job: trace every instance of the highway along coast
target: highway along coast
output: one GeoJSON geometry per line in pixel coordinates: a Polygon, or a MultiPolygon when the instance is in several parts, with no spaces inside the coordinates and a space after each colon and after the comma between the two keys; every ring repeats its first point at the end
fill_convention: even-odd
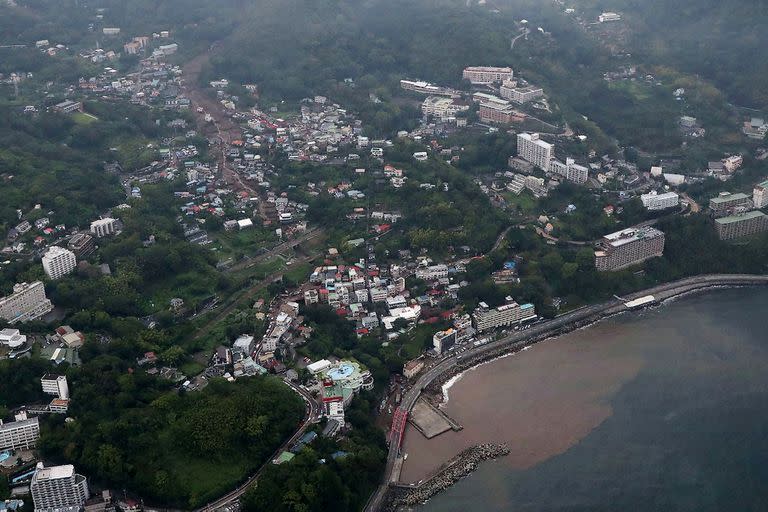
{"type": "MultiPolygon", "coordinates": [[[[661,285],[620,298],[575,310],[548,321],[534,325],[529,328],[467,350],[460,354],[453,354],[433,362],[404,394],[400,408],[402,417],[407,416],[418,398],[424,396],[432,400],[440,400],[442,396],[442,384],[455,375],[484,362],[506,354],[518,351],[545,339],[555,337],[594,323],[602,319],[628,310],[627,304],[650,295],[654,297],[653,302],[659,302],[702,290],[725,287],[759,286],[768,284],[768,276],[754,275],[703,275],[661,285]]],[[[415,481],[402,478],[404,456],[411,441],[406,439],[404,448],[402,444],[406,421],[396,424],[390,434],[390,444],[385,477],[380,487],[369,502],[367,510],[384,510],[388,502],[385,498],[390,488],[402,484],[408,484],[415,481]]],[[[595,368],[595,373],[609,373],[610,369],[595,368]]],[[[410,472],[410,460],[406,465],[406,473],[410,472]]],[[[418,437],[419,433],[413,434],[409,433],[409,437],[418,437]]]]}

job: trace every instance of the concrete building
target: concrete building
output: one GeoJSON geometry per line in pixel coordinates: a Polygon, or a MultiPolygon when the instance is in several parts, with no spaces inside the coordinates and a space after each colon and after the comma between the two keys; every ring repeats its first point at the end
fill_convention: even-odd
{"type": "Polygon", "coordinates": [[[487,303],[481,302],[473,313],[472,317],[475,328],[478,332],[484,332],[496,328],[518,324],[536,317],[535,308],[533,304],[519,304],[510,297],[506,297],[507,303],[501,306],[494,308],[490,308],[487,303]]]}
{"type": "Polygon", "coordinates": [[[69,390],[66,376],[46,374],[41,379],[42,391],[47,394],[57,396],[62,399],[69,399],[69,390]]]}
{"type": "Polygon", "coordinates": [[[518,155],[522,158],[530,162],[536,166],[544,170],[549,170],[551,161],[554,154],[554,145],[541,140],[538,133],[521,133],[517,135],[517,145],[518,155]]]}
{"type": "Polygon", "coordinates": [[[445,120],[454,117],[460,112],[469,110],[469,105],[463,104],[457,100],[451,98],[436,96],[429,96],[424,101],[421,106],[422,113],[426,116],[430,115],[438,118],[441,120],[445,120]]]}
{"type": "Polygon", "coordinates": [[[621,16],[618,14],[614,12],[603,12],[598,16],[598,20],[601,24],[602,23],[613,21],[617,21],[621,20],[621,16]]]}
{"type": "Polygon", "coordinates": [[[439,264],[426,267],[417,268],[416,273],[417,278],[429,281],[448,277],[448,269],[447,265],[443,264],[439,264]]]}
{"type": "Polygon", "coordinates": [[[433,336],[433,345],[434,351],[438,354],[443,354],[452,348],[456,343],[456,338],[457,330],[450,328],[444,331],[438,331],[433,336]]]}
{"type": "Polygon", "coordinates": [[[519,104],[524,104],[528,102],[533,101],[544,96],[543,88],[533,86],[517,87],[514,82],[505,82],[500,88],[499,93],[504,98],[519,104]]]}
{"type": "Polygon", "coordinates": [[[418,358],[408,361],[404,365],[403,370],[403,374],[406,378],[410,379],[416,376],[424,367],[424,361],[423,357],[418,357],[418,358]]]}
{"type": "Polygon", "coordinates": [[[752,199],[753,201],[754,207],[760,209],[768,206],[768,179],[756,185],[753,190],[753,195],[752,199]]]}
{"type": "Polygon", "coordinates": [[[709,209],[716,215],[725,215],[736,211],[749,209],[753,206],[750,197],[743,193],[737,193],[722,192],[718,196],[710,199],[709,209]]]}
{"type": "Polygon", "coordinates": [[[668,192],[660,194],[653,190],[651,193],[640,195],[643,206],[649,211],[662,210],[669,208],[676,207],[679,205],[679,197],[677,193],[673,192],[668,192]]]}
{"type": "Polygon", "coordinates": [[[101,238],[110,235],[114,234],[116,231],[116,220],[112,218],[106,217],[92,222],[90,226],[90,230],[97,238],[101,238]]]}
{"type": "Polygon", "coordinates": [[[480,104],[478,113],[480,121],[488,123],[507,124],[511,123],[515,115],[515,111],[510,105],[506,105],[495,102],[486,102],[480,104]]]}
{"type": "Polygon", "coordinates": [[[81,475],[75,473],[74,466],[70,465],[44,467],[43,463],[38,463],[35,473],[30,484],[30,488],[36,512],[75,512],[81,509],[90,496],[86,478],[81,475]]]}
{"type": "Polygon", "coordinates": [[[60,278],[70,273],[75,269],[77,262],[75,254],[71,251],[58,246],[51,246],[42,257],[43,269],[50,279],[55,280],[60,278]]]}
{"type": "Polygon", "coordinates": [[[569,181],[579,184],[583,184],[587,182],[589,176],[589,172],[587,167],[575,163],[574,159],[567,158],[565,163],[559,161],[554,159],[550,160],[549,172],[553,174],[561,176],[569,181]]]}
{"type": "Polygon", "coordinates": [[[472,66],[464,69],[462,75],[463,79],[469,80],[472,84],[488,84],[496,82],[501,82],[513,79],[513,70],[509,67],[472,66]]]}
{"type": "Polygon", "coordinates": [[[400,85],[402,89],[425,94],[434,95],[453,97],[461,97],[459,92],[448,88],[442,87],[423,81],[400,80],[400,85]]]}
{"type": "Polygon", "coordinates": [[[615,271],[639,263],[653,257],[662,256],[664,247],[665,239],[664,233],[652,227],[645,227],[641,228],[629,228],[604,236],[600,243],[600,249],[595,252],[595,266],[598,271],[615,271]]]}
{"type": "Polygon", "coordinates": [[[753,210],[741,214],[728,216],[715,219],[715,225],[718,236],[722,240],[730,240],[768,231],[768,216],[758,210],[753,210]]]}
{"type": "Polygon", "coordinates": [[[37,319],[50,312],[54,308],[50,300],[46,297],[44,285],[41,281],[36,281],[32,283],[19,283],[14,286],[13,294],[0,299],[0,318],[5,320],[12,324],[19,322],[24,322],[37,319]]]}
{"type": "Polygon", "coordinates": [[[68,241],[68,249],[74,253],[77,258],[85,258],[94,252],[95,248],[94,238],[90,235],[86,233],[77,233],[68,241]]]}
{"type": "Polygon", "coordinates": [[[17,349],[23,346],[26,342],[26,336],[21,334],[18,329],[13,329],[8,328],[0,330],[0,345],[5,346],[13,350],[17,349]]]}
{"type": "Polygon", "coordinates": [[[12,449],[30,449],[35,447],[40,435],[40,429],[37,417],[27,418],[26,413],[21,413],[16,415],[16,421],[4,423],[0,419],[0,451],[12,449]]]}

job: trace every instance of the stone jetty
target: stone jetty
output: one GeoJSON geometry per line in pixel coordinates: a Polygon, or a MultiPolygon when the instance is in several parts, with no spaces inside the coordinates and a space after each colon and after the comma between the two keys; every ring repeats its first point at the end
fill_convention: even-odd
{"type": "Polygon", "coordinates": [[[384,512],[393,512],[402,507],[410,507],[427,501],[435,495],[451,486],[459,480],[473,472],[482,461],[494,459],[507,455],[510,451],[506,444],[499,444],[487,443],[474,446],[463,451],[444,465],[434,474],[419,485],[398,485],[390,488],[383,508],[384,512]]]}

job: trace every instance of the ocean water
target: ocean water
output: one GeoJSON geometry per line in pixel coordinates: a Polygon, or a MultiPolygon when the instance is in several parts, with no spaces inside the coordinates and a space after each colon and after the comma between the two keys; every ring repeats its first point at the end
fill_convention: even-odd
{"type": "Polygon", "coordinates": [[[511,456],[484,464],[475,472],[418,509],[423,512],[580,511],[768,511],[768,289],[734,289],[686,297],[652,310],[618,317],[539,345],[517,356],[496,361],[467,374],[450,389],[446,412],[466,427],[463,431],[425,441],[412,431],[407,434],[405,446],[410,456],[404,474],[417,481],[447,456],[466,445],[490,440],[507,442],[513,450],[511,456]]]}

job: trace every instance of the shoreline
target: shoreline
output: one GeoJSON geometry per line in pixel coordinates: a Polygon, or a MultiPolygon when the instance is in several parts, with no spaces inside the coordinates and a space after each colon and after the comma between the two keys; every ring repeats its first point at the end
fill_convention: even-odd
{"type": "MultiPolygon", "coordinates": [[[[476,348],[471,354],[449,356],[420,376],[401,402],[401,408],[408,413],[420,395],[437,407],[441,406],[451,386],[457,382],[465,372],[497,359],[514,355],[530,346],[597,323],[616,315],[637,310],[626,308],[624,300],[611,300],[598,304],[581,308],[534,326],[529,332],[517,332],[506,337],[476,348]],[[444,392],[443,387],[450,383],[444,392]]],[[[654,305],[664,304],[674,299],[714,289],[728,289],[768,285],[768,275],[756,275],[723,274],[695,276],[661,285],[627,295],[626,301],[649,295],[655,295],[654,305]]],[[[392,493],[399,484],[399,473],[402,462],[400,446],[391,444],[383,483],[364,508],[368,512],[392,510],[384,507],[384,503],[391,503],[392,493]],[[397,459],[401,462],[397,470],[397,476],[393,475],[397,459]]]]}
{"type": "Polygon", "coordinates": [[[560,332],[551,335],[533,336],[520,346],[513,346],[470,360],[467,367],[463,364],[457,366],[453,372],[449,370],[434,380],[430,385],[423,389],[424,398],[438,408],[448,402],[448,393],[451,387],[462,379],[467,372],[475,370],[483,366],[505,358],[514,356],[526,350],[532,346],[547,341],[554,341],[562,336],[578,330],[586,329],[603,321],[627,313],[636,313],[672,302],[693,295],[715,290],[737,289],[764,285],[768,283],[754,284],[715,285],[687,290],[661,299],[649,306],[634,310],[626,309],[622,311],[608,313],[587,323],[575,322],[571,328],[566,327],[560,332]],[[436,392],[439,387],[439,393],[436,392]]]}

